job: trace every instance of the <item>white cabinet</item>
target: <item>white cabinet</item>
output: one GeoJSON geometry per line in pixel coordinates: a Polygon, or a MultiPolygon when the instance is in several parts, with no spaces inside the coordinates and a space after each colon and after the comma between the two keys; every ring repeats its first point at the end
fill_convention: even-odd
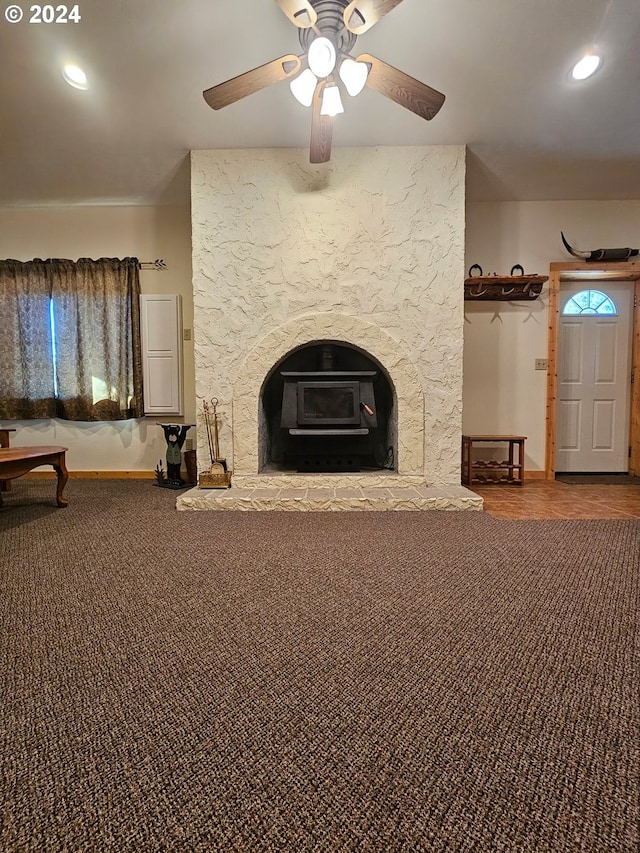
{"type": "Polygon", "coordinates": [[[179,415],[183,414],[182,369],[182,323],[180,294],[141,294],[140,299],[141,333],[144,391],[144,411],[146,415],[179,415]]]}

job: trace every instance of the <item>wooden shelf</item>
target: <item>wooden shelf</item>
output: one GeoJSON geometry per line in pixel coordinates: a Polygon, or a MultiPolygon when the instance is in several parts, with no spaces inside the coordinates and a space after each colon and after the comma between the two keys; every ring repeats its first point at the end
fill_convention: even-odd
{"type": "Polygon", "coordinates": [[[524,443],[527,436],[503,435],[462,435],[462,484],[469,486],[473,484],[522,485],[524,478],[524,443]],[[507,445],[507,459],[499,461],[485,461],[474,458],[474,448],[483,443],[499,444],[503,443],[507,445]]]}
{"type": "Polygon", "coordinates": [[[532,301],[540,296],[544,283],[548,280],[548,276],[532,275],[500,276],[494,275],[490,276],[471,276],[464,280],[464,301],[532,301]]]}

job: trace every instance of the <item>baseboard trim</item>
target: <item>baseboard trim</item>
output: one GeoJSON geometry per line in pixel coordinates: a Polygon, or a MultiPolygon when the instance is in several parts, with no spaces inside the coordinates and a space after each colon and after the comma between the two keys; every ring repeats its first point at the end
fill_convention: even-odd
{"type": "MultiPolygon", "coordinates": [[[[155,471],[69,471],[69,475],[70,479],[91,480],[152,480],[156,476],[155,471]]],[[[546,475],[544,471],[525,471],[524,476],[525,480],[546,480],[546,475]]],[[[56,476],[55,471],[31,471],[24,476],[37,478],[42,477],[52,479],[56,476]]]]}
{"type": "MultiPolygon", "coordinates": [[[[155,471],[69,471],[69,479],[81,478],[94,479],[151,479],[155,478],[155,471]]],[[[40,471],[32,471],[25,475],[25,478],[52,479],[58,475],[53,471],[48,471],[44,470],[40,471]]]]}
{"type": "MultiPolygon", "coordinates": [[[[69,478],[108,479],[152,479],[156,476],[154,471],[69,471],[69,478]]],[[[525,472],[524,480],[543,480],[547,478],[544,470],[531,470],[525,472]]],[[[56,475],[54,471],[32,471],[25,475],[26,477],[37,478],[54,478],[56,475]]]]}

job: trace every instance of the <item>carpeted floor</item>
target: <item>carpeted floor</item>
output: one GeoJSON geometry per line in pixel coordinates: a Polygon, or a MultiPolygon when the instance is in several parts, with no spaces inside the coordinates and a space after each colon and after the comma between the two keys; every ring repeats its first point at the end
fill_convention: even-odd
{"type": "Polygon", "coordinates": [[[0,512],[2,739],[0,757],[3,796],[0,847],[3,851],[401,851],[541,853],[638,851],[639,753],[638,587],[640,571],[640,523],[633,521],[502,521],[483,513],[176,513],[175,494],[144,481],[69,481],[67,509],[54,508],[52,481],[18,480],[0,512]]]}

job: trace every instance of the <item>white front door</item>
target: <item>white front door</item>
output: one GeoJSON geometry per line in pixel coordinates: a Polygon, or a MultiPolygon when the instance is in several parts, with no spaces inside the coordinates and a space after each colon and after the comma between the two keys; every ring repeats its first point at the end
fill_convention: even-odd
{"type": "Polygon", "coordinates": [[[628,472],[633,296],[633,282],[577,282],[561,284],[558,353],[556,446],[555,468],[559,472],[628,472]],[[602,302],[601,295],[608,297],[609,302],[602,302]]]}

